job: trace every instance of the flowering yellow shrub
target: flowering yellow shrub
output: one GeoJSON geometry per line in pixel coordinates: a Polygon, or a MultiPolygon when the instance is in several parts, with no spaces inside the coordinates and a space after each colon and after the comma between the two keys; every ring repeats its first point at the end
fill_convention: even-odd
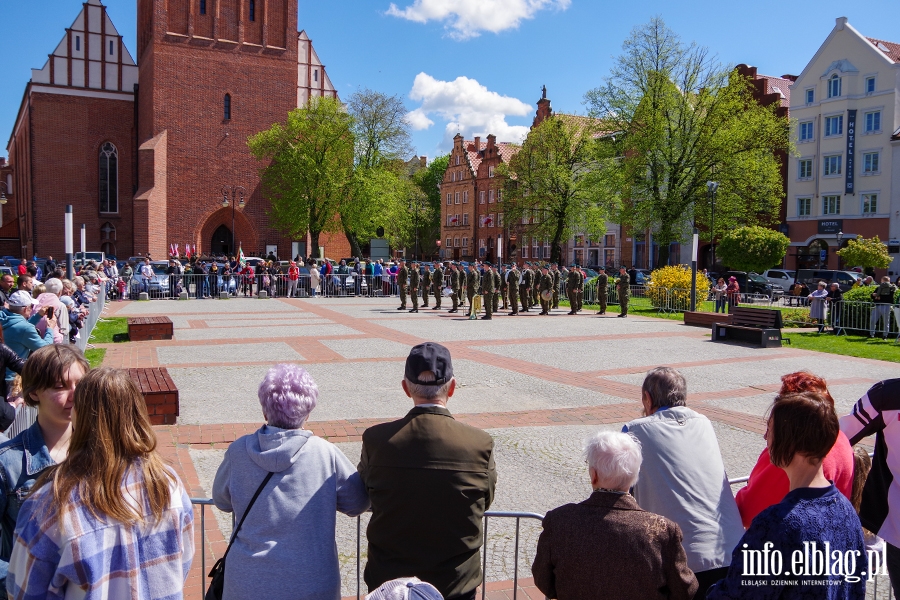
{"type": "MultiPolygon", "coordinates": [[[[679,310],[689,310],[692,273],[690,269],[684,266],[666,266],[652,272],[650,282],[646,287],[646,292],[654,307],[664,307],[679,310]]],[[[698,303],[706,299],[710,288],[710,281],[698,272],[696,284],[697,288],[697,299],[698,303]]]]}

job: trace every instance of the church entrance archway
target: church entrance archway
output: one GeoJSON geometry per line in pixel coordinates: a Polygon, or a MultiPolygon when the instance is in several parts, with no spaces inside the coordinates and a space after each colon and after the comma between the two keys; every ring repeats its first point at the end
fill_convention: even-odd
{"type": "Polygon", "coordinates": [[[229,256],[234,253],[234,249],[232,247],[232,231],[224,224],[218,227],[213,234],[211,239],[210,248],[211,253],[215,255],[224,255],[229,256]]]}

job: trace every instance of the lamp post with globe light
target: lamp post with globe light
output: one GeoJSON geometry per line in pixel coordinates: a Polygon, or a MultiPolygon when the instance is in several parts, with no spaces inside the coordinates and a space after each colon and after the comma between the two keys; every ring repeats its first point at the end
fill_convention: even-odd
{"type": "Polygon", "coordinates": [[[710,202],[711,212],[711,225],[710,229],[711,237],[711,261],[710,268],[715,268],[716,261],[715,256],[715,199],[719,183],[714,181],[708,181],[707,184],[708,194],[710,202]]]}

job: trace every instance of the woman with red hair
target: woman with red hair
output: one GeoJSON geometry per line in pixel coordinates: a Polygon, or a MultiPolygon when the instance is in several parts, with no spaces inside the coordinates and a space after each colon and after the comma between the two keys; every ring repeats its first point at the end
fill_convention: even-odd
{"type": "MultiPolygon", "coordinates": [[[[789,490],[789,480],[784,470],[772,465],[767,447],[761,453],[756,464],[751,472],[747,485],[736,493],[736,500],[744,527],[748,528],[755,516],[768,507],[781,502],[789,490]]],[[[854,452],[845,433],[840,432],[834,445],[823,461],[824,474],[846,498],[851,499],[854,473],[854,452]]],[[[824,379],[805,371],[799,371],[782,376],[782,388],[774,402],[787,395],[805,392],[817,392],[834,411],[834,400],[828,391],[824,379]]]]}

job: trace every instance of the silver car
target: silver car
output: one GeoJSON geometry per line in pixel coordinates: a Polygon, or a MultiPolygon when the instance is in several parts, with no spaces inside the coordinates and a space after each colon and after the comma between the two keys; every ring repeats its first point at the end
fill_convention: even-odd
{"type": "Polygon", "coordinates": [[[786,294],[789,290],[790,286],[794,283],[796,275],[796,271],[783,269],[770,269],[762,272],[762,277],[766,279],[774,288],[781,288],[786,294]]]}

